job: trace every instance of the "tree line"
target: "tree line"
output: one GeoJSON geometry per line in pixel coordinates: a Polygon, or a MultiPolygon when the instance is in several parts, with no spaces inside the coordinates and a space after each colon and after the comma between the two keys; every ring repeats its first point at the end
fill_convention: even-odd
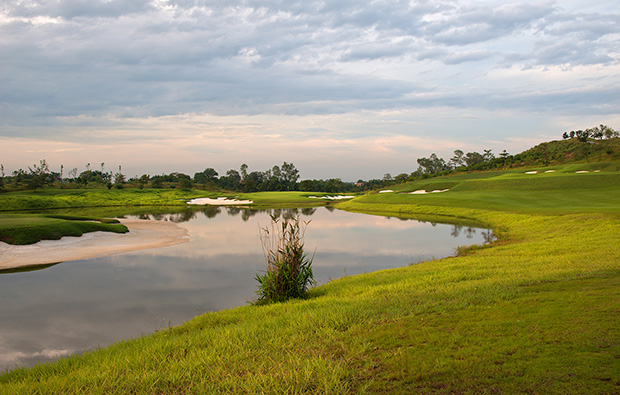
{"type": "MultiPolygon", "coordinates": [[[[299,172],[293,163],[284,162],[265,171],[251,171],[246,163],[242,164],[239,169],[229,169],[221,177],[216,170],[210,167],[192,176],[177,172],[153,176],[146,174],[129,178],[124,175],[119,164],[117,172],[106,170],[106,165],[103,161],[96,168],[87,163],[84,170],[79,173],[77,168],[72,168],[65,174],[64,165],[60,166],[60,172],[50,171],[49,165],[44,158],[26,170],[18,169],[9,176],[5,174],[4,166],[0,163],[0,190],[36,190],[53,185],[61,188],[98,187],[116,188],[120,189],[126,187],[145,188],[216,189],[237,192],[280,191],[295,191],[341,193],[361,192],[379,189],[395,184],[448,174],[461,171],[475,171],[514,167],[537,163],[546,165],[567,153],[551,143],[545,143],[517,155],[511,155],[505,149],[496,156],[489,148],[479,152],[465,152],[459,149],[455,150],[452,157],[446,160],[433,153],[428,157],[417,158],[418,168],[410,173],[400,173],[394,177],[387,172],[381,179],[359,180],[355,182],[345,182],[338,178],[326,179],[310,179],[299,181],[299,172]]],[[[582,130],[564,132],[562,136],[570,146],[571,154],[579,154],[585,157],[596,148],[594,144],[581,144],[595,140],[620,138],[620,134],[609,126],[602,125],[582,130]]],[[[607,148],[607,155],[612,148],[607,148]]]]}
{"type": "Polygon", "coordinates": [[[564,132],[562,136],[563,139],[571,139],[575,138],[582,142],[586,142],[589,138],[602,140],[603,138],[607,139],[616,138],[620,137],[620,133],[612,128],[606,125],[601,124],[600,126],[596,126],[592,128],[588,128],[584,130],[580,130],[567,132],[564,132]]]}

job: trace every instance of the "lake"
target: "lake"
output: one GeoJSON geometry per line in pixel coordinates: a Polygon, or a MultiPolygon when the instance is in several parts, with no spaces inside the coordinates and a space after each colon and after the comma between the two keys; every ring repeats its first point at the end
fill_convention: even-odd
{"type": "Polygon", "coordinates": [[[270,215],[301,215],[304,221],[310,221],[305,236],[305,248],[311,254],[316,249],[313,268],[318,285],[336,278],[388,268],[405,266],[423,261],[453,255],[457,246],[486,243],[492,235],[489,230],[345,212],[324,207],[298,210],[254,210],[225,207],[206,207],[176,214],[140,215],[142,219],[175,221],[189,230],[190,242],[180,245],[99,258],[61,263],[32,271],[0,274],[0,371],[33,364],[101,347],[123,339],[135,337],[182,323],[203,312],[215,311],[246,304],[254,299],[257,285],[254,275],[264,269],[264,260],[259,237],[259,228],[270,224],[270,215]]]}

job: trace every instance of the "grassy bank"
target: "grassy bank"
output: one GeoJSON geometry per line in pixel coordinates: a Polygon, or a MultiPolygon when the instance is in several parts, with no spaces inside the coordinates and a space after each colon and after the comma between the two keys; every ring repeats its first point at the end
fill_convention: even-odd
{"type": "Polygon", "coordinates": [[[316,193],[295,191],[287,192],[259,192],[246,194],[217,192],[198,190],[164,189],[114,189],[110,190],[98,188],[99,189],[50,189],[35,191],[24,191],[0,193],[0,211],[8,212],[21,211],[68,209],[81,208],[108,208],[117,207],[121,208],[142,207],[187,207],[187,201],[195,198],[208,197],[212,198],[221,197],[236,198],[240,200],[252,200],[255,207],[313,207],[327,204],[332,202],[318,199],[309,199],[308,196],[316,195],[316,193]]]}
{"type": "MultiPolygon", "coordinates": [[[[577,178],[558,189],[530,189],[530,199],[520,200],[518,194],[505,191],[522,191],[524,175],[513,175],[515,184],[506,183],[488,202],[475,203],[468,194],[494,191],[483,183],[504,175],[482,175],[468,180],[479,181],[478,186],[428,195],[388,193],[368,195],[336,206],[347,210],[398,216],[453,216],[488,224],[497,230],[499,238],[492,247],[468,249],[466,255],[340,279],[312,290],[310,299],[266,306],[246,306],[220,312],[203,314],[183,325],[47,365],[11,371],[0,376],[0,393],[129,393],[152,394],[247,393],[380,393],[398,394],[425,393],[517,393],[607,394],[620,393],[620,247],[617,242],[620,229],[617,196],[620,192],[613,178],[597,186],[607,203],[595,203],[585,194],[570,194],[569,187],[577,190],[582,179],[577,178]],[[549,213],[539,200],[544,196],[557,202],[549,213]],[[418,197],[426,201],[409,201],[418,197]]],[[[402,185],[402,191],[420,189],[420,184],[402,185]]],[[[451,177],[431,182],[456,182],[451,177]]]]}
{"type": "Polygon", "coordinates": [[[34,192],[30,191],[9,192],[0,194],[0,211],[22,211],[76,208],[111,207],[152,206],[187,206],[186,201],[195,197],[213,197],[217,195],[212,192],[196,190],[164,189],[111,189],[47,189],[34,192]]]}
{"type": "Polygon", "coordinates": [[[80,236],[85,233],[97,231],[105,231],[119,233],[125,233],[129,230],[123,225],[119,224],[117,220],[99,218],[58,215],[14,214],[0,214],[0,241],[10,244],[22,245],[35,243],[41,240],[57,240],[64,236],[80,236]]]}

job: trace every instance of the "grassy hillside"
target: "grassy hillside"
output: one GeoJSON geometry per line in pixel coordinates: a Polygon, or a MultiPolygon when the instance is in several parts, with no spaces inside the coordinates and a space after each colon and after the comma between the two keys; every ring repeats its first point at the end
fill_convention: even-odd
{"type": "Polygon", "coordinates": [[[523,166],[540,165],[553,165],[571,163],[586,163],[610,161],[616,161],[620,160],[620,138],[616,138],[600,140],[590,139],[584,142],[580,141],[576,138],[571,139],[555,141],[542,143],[519,154],[514,157],[516,163],[523,166]]]}
{"type": "Polygon", "coordinates": [[[449,192],[421,195],[390,193],[368,195],[336,206],[347,210],[408,217],[424,215],[460,217],[492,225],[499,237],[492,247],[465,249],[464,255],[400,268],[344,278],[312,290],[310,299],[263,306],[248,306],[198,316],[184,325],[47,365],[0,374],[0,393],[198,394],[203,393],[381,393],[398,394],[425,393],[502,393],[605,394],[620,393],[620,253],[619,172],[577,173],[565,166],[555,174],[485,173],[429,180],[426,184],[404,185],[401,190],[434,189],[441,183],[451,183],[449,192]],[[543,203],[544,198],[556,203],[543,203]]]}
{"type": "Polygon", "coordinates": [[[620,162],[604,162],[589,164],[577,164],[483,172],[462,174],[417,181],[392,187],[393,193],[375,193],[364,196],[360,201],[374,203],[408,204],[502,210],[512,212],[574,213],[603,211],[607,212],[620,213],[620,162]],[[414,194],[410,192],[423,191],[431,192],[445,189],[449,191],[438,193],[414,194]],[[537,174],[527,174],[535,171],[537,174]]]}

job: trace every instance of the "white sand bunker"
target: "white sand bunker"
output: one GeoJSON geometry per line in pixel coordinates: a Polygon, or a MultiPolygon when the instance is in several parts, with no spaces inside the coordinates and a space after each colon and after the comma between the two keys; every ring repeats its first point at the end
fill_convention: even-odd
{"type": "Polygon", "coordinates": [[[383,190],[379,191],[379,193],[391,193],[395,191],[392,190],[383,190]]]}
{"type": "Polygon", "coordinates": [[[545,173],[552,173],[556,172],[556,170],[546,170],[545,173]]]}
{"type": "Polygon", "coordinates": [[[539,172],[537,171],[527,171],[529,172],[525,172],[525,174],[536,174],[539,172]]]}
{"type": "Polygon", "coordinates": [[[229,199],[225,197],[219,197],[215,199],[211,198],[196,198],[189,201],[188,200],[188,204],[195,205],[242,205],[251,204],[254,202],[251,200],[245,200],[229,199]]]}
{"type": "Polygon", "coordinates": [[[321,197],[313,196],[308,196],[308,198],[315,199],[323,199],[334,200],[351,199],[356,197],[354,196],[348,196],[342,195],[332,196],[326,195],[321,197]]]}
{"type": "Polygon", "coordinates": [[[576,171],[577,174],[589,173],[589,171],[583,170],[579,171],[576,171]]]}
{"type": "Polygon", "coordinates": [[[411,194],[422,194],[437,193],[446,192],[450,190],[448,189],[444,189],[442,190],[433,190],[429,192],[428,192],[425,190],[418,190],[408,193],[411,194]]]}
{"type": "Polygon", "coordinates": [[[29,245],[10,245],[0,241],[0,269],[4,269],[61,262],[99,257],[139,250],[170,246],[187,242],[189,238],[187,229],[181,227],[171,222],[161,221],[120,219],[121,223],[128,227],[130,231],[124,234],[120,234],[108,232],[94,232],[86,233],[80,237],[64,237],[59,240],[45,240],[29,245]]]}

